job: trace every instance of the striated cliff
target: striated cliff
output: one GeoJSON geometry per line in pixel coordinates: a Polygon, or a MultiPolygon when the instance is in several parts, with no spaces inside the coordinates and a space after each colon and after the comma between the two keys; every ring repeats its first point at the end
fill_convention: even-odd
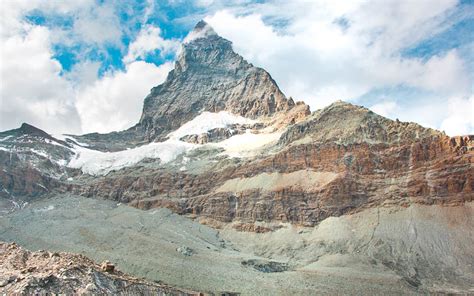
{"type": "Polygon", "coordinates": [[[70,186],[65,190],[90,197],[97,196],[129,203],[140,208],[167,207],[181,214],[190,214],[229,222],[234,220],[247,222],[264,221],[278,221],[309,225],[314,225],[325,218],[356,212],[371,207],[418,204],[433,204],[460,205],[474,198],[473,137],[448,137],[439,132],[410,123],[395,122],[374,114],[367,109],[344,103],[335,103],[308,120],[290,127],[275,146],[252,160],[214,164],[199,173],[166,169],[150,170],[143,166],[140,173],[114,173],[96,179],[84,186],[70,186]],[[322,118],[333,118],[343,115],[326,123],[322,118]],[[299,137],[286,144],[291,135],[299,137]],[[341,108],[346,109],[344,113],[339,113],[341,108]]]}

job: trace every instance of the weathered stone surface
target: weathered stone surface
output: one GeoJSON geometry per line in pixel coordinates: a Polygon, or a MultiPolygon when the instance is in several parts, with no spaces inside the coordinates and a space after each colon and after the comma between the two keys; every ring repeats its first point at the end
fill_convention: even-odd
{"type": "MultiPolygon", "coordinates": [[[[312,114],[306,104],[287,99],[267,72],[250,64],[232,50],[230,42],[216,35],[206,23],[200,23],[184,45],[175,67],[163,84],[154,88],[145,100],[143,115],[137,125],[125,131],[69,137],[59,140],[36,128],[25,124],[18,129],[0,133],[0,216],[15,217],[15,208],[22,219],[6,223],[4,234],[14,238],[21,237],[17,225],[24,225],[23,242],[75,247],[76,240],[68,241],[71,237],[79,237],[91,257],[98,249],[120,255],[113,260],[122,268],[120,261],[130,255],[128,263],[136,273],[147,274],[159,263],[162,249],[167,268],[160,275],[181,283],[184,278],[180,273],[186,270],[186,280],[205,288],[197,274],[207,262],[204,278],[215,277],[205,285],[221,288],[222,282],[213,280],[225,272],[232,271],[225,281],[234,283],[229,289],[241,290],[240,275],[250,272],[247,281],[267,272],[282,272],[282,278],[272,273],[271,278],[291,286],[317,269],[317,278],[308,278],[294,291],[307,292],[308,284],[327,288],[333,285],[319,283],[321,271],[330,266],[327,278],[338,275],[342,282],[333,291],[351,293],[354,286],[360,287],[360,270],[370,270],[369,282],[388,270],[417,294],[427,291],[472,291],[471,213],[474,194],[474,136],[447,137],[444,133],[415,124],[384,118],[363,107],[337,102],[312,114]],[[156,154],[108,171],[108,175],[92,176],[67,167],[66,163],[85,149],[116,151],[167,139],[167,135],[204,111],[217,112],[223,110],[255,120],[256,124],[229,124],[193,129],[193,133],[168,141],[194,147],[166,162],[160,162],[161,154],[176,151],[154,150],[156,154]],[[176,216],[163,209],[144,212],[117,205],[123,203],[142,209],[166,208],[244,240],[239,248],[248,248],[248,243],[262,245],[253,250],[259,256],[264,255],[267,259],[243,258],[227,251],[225,241],[215,241],[219,233],[213,232],[204,239],[200,235],[202,229],[174,224],[176,216]],[[58,214],[50,203],[37,208],[26,203],[47,195],[67,198],[75,194],[93,198],[115,200],[111,205],[118,210],[109,215],[92,205],[76,215],[81,204],[68,201],[69,208],[58,214]],[[121,221],[124,234],[120,243],[110,246],[111,232],[89,224],[101,217],[99,225],[121,221]],[[220,254],[232,255],[221,261],[238,258],[237,263],[216,271],[211,260],[220,254]],[[40,223],[29,221],[32,216],[39,221],[55,221],[56,233],[41,232],[32,234],[40,223]],[[266,133],[272,136],[251,153],[239,153],[266,133]],[[293,265],[271,260],[281,256],[297,263],[297,269],[285,273],[293,265]],[[57,238],[64,221],[70,224],[67,239],[57,238]],[[227,153],[226,144],[234,140],[236,154],[227,153]],[[150,234],[158,228],[164,232],[150,240],[150,234]],[[152,217],[160,210],[168,213],[157,220],[152,217]],[[153,262],[142,256],[149,253],[156,254],[153,262]],[[55,237],[53,244],[43,237],[32,239],[36,236],[55,237]],[[134,213],[118,217],[124,208],[134,213]],[[78,219],[84,226],[75,234],[78,219]],[[440,216],[446,220],[433,229],[440,216]],[[239,143],[248,134],[252,140],[239,143]],[[159,240],[161,248],[152,253],[159,240]],[[345,285],[348,278],[352,278],[352,285],[345,285]],[[173,215],[172,223],[163,224],[173,215]],[[130,249],[139,251],[131,255],[130,249]],[[194,237],[200,244],[192,243],[194,237]]],[[[136,293],[158,293],[163,288],[126,278],[107,262],[101,267],[81,258],[61,253],[39,254],[49,264],[29,264],[33,254],[18,252],[23,261],[4,277],[1,272],[10,257],[0,262],[0,288],[27,294],[37,293],[38,287],[50,293],[136,293]],[[47,269],[60,259],[60,271],[47,269]],[[65,279],[64,275],[79,279],[84,285],[65,279]],[[86,265],[75,264],[82,260],[86,265]]],[[[104,160],[94,151],[88,151],[91,160],[102,160],[101,165],[116,162],[117,153],[104,160]]],[[[261,283],[257,279],[255,286],[243,287],[254,293],[261,283]]],[[[180,216],[181,221],[192,222],[180,216]]]]}
{"type": "Polygon", "coordinates": [[[242,265],[245,266],[249,266],[261,272],[270,273],[287,271],[289,268],[287,264],[279,262],[271,261],[256,260],[250,259],[251,260],[242,261],[242,265]]]}
{"type": "Polygon", "coordinates": [[[45,295],[49,294],[88,295],[100,294],[129,295],[200,295],[199,293],[170,287],[165,285],[148,282],[128,276],[119,271],[115,270],[110,262],[105,262],[100,266],[96,264],[85,256],[68,253],[52,253],[44,251],[31,252],[23,249],[15,244],[0,243],[0,292],[9,295],[45,295]]]}
{"type": "Polygon", "coordinates": [[[114,272],[115,268],[114,264],[112,264],[112,263],[108,261],[103,261],[105,262],[102,262],[100,266],[102,271],[112,273],[114,272]]]}
{"type": "Polygon", "coordinates": [[[280,140],[280,145],[287,145],[296,141],[300,141],[323,143],[328,141],[343,144],[361,143],[365,142],[371,144],[382,143],[395,145],[400,143],[417,141],[417,140],[436,135],[442,135],[442,133],[432,129],[426,128],[414,123],[394,121],[376,114],[368,109],[348,103],[342,101],[338,101],[323,109],[316,111],[306,120],[289,128],[280,140]]]}

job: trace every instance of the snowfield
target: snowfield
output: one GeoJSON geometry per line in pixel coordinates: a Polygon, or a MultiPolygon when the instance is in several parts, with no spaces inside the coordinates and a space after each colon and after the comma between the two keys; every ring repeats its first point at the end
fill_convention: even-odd
{"type": "Polygon", "coordinates": [[[152,143],[135,148],[116,152],[103,152],[80,147],[78,146],[75,147],[76,157],[69,162],[68,166],[74,168],[80,168],[84,173],[92,175],[105,175],[113,170],[118,170],[130,166],[132,166],[147,158],[160,159],[162,163],[167,163],[173,160],[179,155],[193,149],[196,145],[180,141],[169,140],[165,142],[152,143]]]}
{"type": "Polygon", "coordinates": [[[259,122],[223,111],[217,113],[203,112],[192,120],[184,124],[177,130],[168,134],[169,139],[164,142],[160,142],[152,143],[138,147],[116,152],[103,152],[76,145],[73,150],[76,155],[68,164],[69,167],[81,169],[84,173],[92,175],[105,175],[114,170],[119,170],[126,167],[132,166],[147,158],[158,159],[164,164],[173,161],[179,156],[199,147],[219,147],[224,149],[224,154],[233,157],[243,157],[251,155],[257,150],[280,138],[281,132],[265,132],[257,134],[252,134],[249,129],[246,134],[236,135],[223,141],[216,143],[209,143],[204,145],[188,143],[178,140],[186,135],[201,134],[216,128],[224,128],[234,124],[253,124],[259,122]]]}
{"type": "Polygon", "coordinates": [[[278,140],[282,134],[282,132],[264,132],[256,134],[253,133],[248,129],[245,134],[236,135],[229,138],[223,141],[216,143],[209,143],[209,145],[220,147],[225,150],[225,154],[231,157],[235,157],[239,158],[243,157],[254,156],[256,151],[278,140]]]}

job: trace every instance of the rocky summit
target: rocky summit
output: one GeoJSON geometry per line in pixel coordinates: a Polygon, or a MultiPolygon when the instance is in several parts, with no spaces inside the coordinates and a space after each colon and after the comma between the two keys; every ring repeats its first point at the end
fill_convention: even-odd
{"type": "Polygon", "coordinates": [[[270,75],[263,69],[255,67],[233,51],[231,42],[217,35],[207,23],[202,21],[197,24],[184,43],[174,69],[168,75],[166,80],[163,84],[152,89],[149,95],[145,99],[142,117],[136,128],[142,130],[148,140],[163,139],[167,133],[178,128],[204,111],[214,112],[227,111],[249,118],[256,118],[273,115],[280,112],[286,112],[293,108],[295,104],[292,99],[287,99],[270,75]]]}
{"type": "MultiPolygon", "coordinates": [[[[18,129],[0,132],[0,240],[16,242],[28,248],[82,253],[96,261],[108,260],[126,273],[177,287],[176,291],[195,291],[217,295],[250,295],[379,294],[474,293],[473,209],[474,187],[474,135],[449,137],[442,132],[412,123],[385,118],[364,107],[340,101],[311,113],[307,105],[284,95],[268,72],[249,63],[233,50],[231,42],[221,37],[202,20],[185,39],[175,65],[164,83],[153,88],[145,100],[140,121],[128,130],[107,134],[53,135],[25,123],[18,129]]],[[[163,289],[144,280],[130,284],[129,276],[101,274],[96,265],[84,257],[66,257],[74,263],[83,259],[87,264],[70,271],[51,271],[45,262],[62,262],[41,253],[27,253],[5,243],[0,249],[6,261],[21,261],[21,265],[5,262],[0,267],[10,274],[15,274],[15,280],[5,279],[5,291],[69,293],[80,293],[86,289],[100,293],[157,293],[163,289]],[[86,285],[72,285],[71,276],[83,280],[86,285]],[[28,284],[18,284],[19,274],[28,280],[28,284]],[[34,268],[29,272],[31,258],[38,258],[34,268]],[[104,279],[108,290],[100,286],[104,279]]]]}

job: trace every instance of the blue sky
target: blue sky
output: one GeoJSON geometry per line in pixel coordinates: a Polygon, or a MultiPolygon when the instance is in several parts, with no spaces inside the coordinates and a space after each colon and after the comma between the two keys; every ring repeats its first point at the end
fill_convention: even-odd
{"type": "Polygon", "coordinates": [[[385,116],[444,130],[450,135],[474,133],[474,100],[473,96],[474,46],[474,1],[439,0],[399,1],[282,1],[219,1],[207,0],[185,1],[101,1],[85,0],[68,3],[60,1],[18,1],[3,2],[2,16],[1,91],[0,130],[17,127],[21,122],[30,122],[48,131],[78,133],[98,131],[105,132],[127,128],[135,123],[140,116],[143,100],[150,88],[162,82],[172,67],[181,42],[198,20],[204,19],[213,26],[217,33],[232,41],[235,50],[251,62],[269,71],[287,96],[307,102],[314,111],[339,99],[366,106],[385,116]]]}

